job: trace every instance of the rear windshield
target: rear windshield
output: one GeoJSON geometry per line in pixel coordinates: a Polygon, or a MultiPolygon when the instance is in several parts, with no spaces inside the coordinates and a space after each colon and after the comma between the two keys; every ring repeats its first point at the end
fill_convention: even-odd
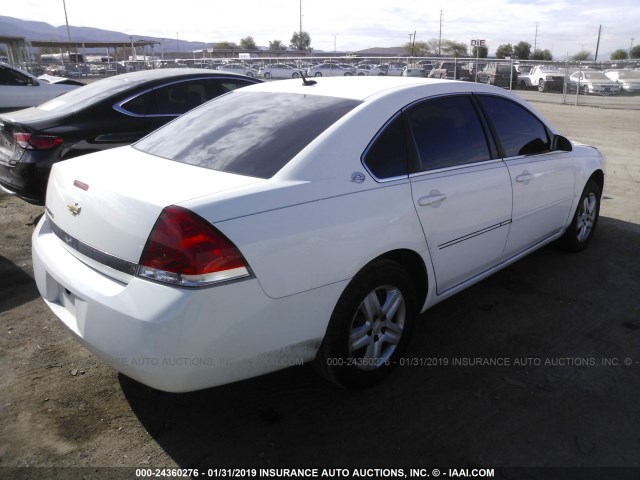
{"type": "Polygon", "coordinates": [[[361,102],[348,99],[312,95],[235,91],[211,101],[177,119],[146,137],[133,146],[137,149],[164,158],[210,169],[262,178],[270,178],[315,138],[345,114],[357,106],[361,102]]]}
{"type": "Polygon", "coordinates": [[[59,113],[70,113],[75,112],[89,105],[92,105],[115,94],[134,88],[137,84],[145,82],[143,80],[133,81],[129,80],[123,81],[121,77],[114,76],[77,88],[38,106],[40,110],[53,111],[59,113]]]}

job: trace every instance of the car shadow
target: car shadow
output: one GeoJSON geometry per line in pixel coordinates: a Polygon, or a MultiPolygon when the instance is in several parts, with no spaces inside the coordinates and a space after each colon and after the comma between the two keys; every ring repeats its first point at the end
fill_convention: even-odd
{"type": "Polygon", "coordinates": [[[21,305],[29,302],[39,296],[39,294],[33,278],[17,265],[8,259],[0,255],[0,313],[10,310],[21,305]]]}
{"type": "Polygon", "coordinates": [[[640,416],[635,398],[640,384],[640,318],[640,278],[640,226],[601,216],[598,232],[587,250],[579,254],[567,254],[550,245],[425,312],[420,319],[404,362],[381,384],[363,391],[346,391],[321,380],[309,366],[296,367],[248,380],[188,394],[160,393],[120,374],[120,385],[135,414],[152,437],[179,466],[184,468],[363,467],[459,468],[478,466],[639,466],[636,429],[640,416]],[[634,368],[621,362],[629,357],[638,363],[634,368]]]}

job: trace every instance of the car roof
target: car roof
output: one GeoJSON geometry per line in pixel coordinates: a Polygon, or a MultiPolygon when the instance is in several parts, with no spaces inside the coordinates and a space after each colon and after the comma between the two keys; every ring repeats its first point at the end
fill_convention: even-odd
{"type": "Polygon", "coordinates": [[[215,70],[194,68],[185,68],[175,69],[169,68],[167,69],[158,69],[144,70],[117,75],[109,78],[116,81],[123,81],[142,82],[152,80],[170,78],[175,78],[195,76],[223,76],[227,75],[231,77],[237,77],[237,74],[215,70]]]}
{"type": "Polygon", "coordinates": [[[267,82],[244,87],[242,91],[256,91],[318,95],[336,97],[362,101],[375,96],[381,96],[404,90],[418,88],[429,94],[476,92],[504,93],[504,89],[487,85],[453,80],[423,78],[419,77],[371,76],[350,76],[340,77],[314,77],[315,84],[304,86],[302,79],[283,80],[276,82],[267,82]]]}

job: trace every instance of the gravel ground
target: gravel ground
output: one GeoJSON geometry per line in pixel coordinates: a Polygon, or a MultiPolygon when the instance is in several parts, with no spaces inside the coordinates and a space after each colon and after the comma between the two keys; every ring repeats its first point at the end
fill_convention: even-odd
{"type": "MultiPolygon", "coordinates": [[[[534,102],[534,106],[570,138],[599,146],[608,157],[608,171],[598,233],[587,251],[571,256],[549,246],[426,312],[418,326],[408,354],[411,365],[400,367],[384,384],[363,392],[342,391],[319,379],[308,366],[296,367],[258,378],[190,394],[161,393],[141,385],[104,366],[75,341],[39,298],[32,276],[29,236],[43,210],[0,193],[0,478],[124,478],[137,478],[132,470],[97,470],[93,467],[227,467],[256,468],[314,466],[351,468],[404,466],[413,468],[532,467],[635,467],[636,479],[640,474],[640,410],[637,399],[640,383],[640,111],[534,102]],[[500,366],[485,365],[486,358],[500,366]]],[[[551,478],[543,472],[536,476],[503,478],[551,478]]]]}

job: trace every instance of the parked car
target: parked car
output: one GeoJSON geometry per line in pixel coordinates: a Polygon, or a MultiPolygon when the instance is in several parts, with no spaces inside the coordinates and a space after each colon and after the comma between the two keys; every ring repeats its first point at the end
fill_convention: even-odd
{"type": "Polygon", "coordinates": [[[224,64],[217,67],[218,71],[233,73],[250,77],[255,77],[258,75],[258,71],[250,66],[245,65],[241,64],[235,64],[229,63],[231,64],[224,64]]]}
{"type": "Polygon", "coordinates": [[[413,64],[409,64],[404,67],[401,76],[419,77],[426,77],[428,73],[422,65],[413,64]]]}
{"type": "Polygon", "coordinates": [[[451,79],[467,81],[471,80],[471,75],[470,70],[467,64],[455,62],[439,62],[426,74],[430,78],[451,79]]]}
{"type": "Polygon", "coordinates": [[[604,156],[595,148],[570,142],[545,121],[524,101],[506,90],[478,83],[387,77],[271,81],[233,91],[195,109],[130,146],[54,164],[50,179],[45,212],[33,235],[33,270],[40,294],[66,327],[95,355],[124,374],[159,390],[180,392],[206,388],[277,370],[301,361],[312,361],[324,376],[341,385],[358,388],[379,382],[400,359],[419,313],[556,239],[567,249],[578,252],[588,246],[596,228],[604,178],[604,156]]]}
{"type": "Polygon", "coordinates": [[[608,78],[616,82],[621,86],[622,92],[629,93],[640,93],[640,70],[618,69],[620,70],[611,70],[604,72],[608,78]]]}
{"type": "Polygon", "coordinates": [[[331,63],[321,63],[307,70],[307,75],[310,76],[320,77],[325,76],[355,76],[357,72],[355,68],[346,68],[337,64],[331,63]]]}
{"type": "Polygon", "coordinates": [[[79,86],[83,86],[87,84],[82,81],[58,76],[54,76],[47,74],[42,75],[38,76],[38,80],[46,83],[53,84],[57,84],[79,86]]]}
{"type": "Polygon", "coordinates": [[[361,64],[356,66],[356,75],[361,76],[383,76],[387,75],[388,70],[378,65],[365,64],[361,64]]]}
{"type": "Polygon", "coordinates": [[[557,91],[562,92],[564,88],[565,72],[557,68],[551,67],[544,65],[537,65],[529,69],[528,73],[521,73],[518,78],[519,86],[524,89],[529,88],[536,88],[540,92],[557,91]]]}
{"type": "Polygon", "coordinates": [[[243,76],[221,72],[195,69],[161,69],[136,72],[102,79],[36,107],[0,115],[0,188],[33,204],[43,204],[48,176],[52,165],[56,162],[88,153],[129,144],[194,107],[224,93],[260,81],[243,76]]]}
{"type": "Polygon", "coordinates": [[[586,70],[572,73],[569,77],[568,88],[569,91],[574,92],[578,90],[582,93],[587,94],[612,95],[619,94],[621,90],[621,85],[607,77],[602,71],[590,71],[586,70]]]}
{"type": "Polygon", "coordinates": [[[80,85],[70,85],[62,83],[51,83],[47,81],[41,81],[31,74],[4,63],[0,63],[0,113],[17,110],[38,105],[58,96],[75,89],[80,85]]]}
{"type": "Polygon", "coordinates": [[[263,76],[266,79],[279,78],[284,79],[295,78],[299,78],[301,75],[301,70],[285,64],[272,64],[264,67],[259,70],[259,74],[263,76]]]}
{"type": "Polygon", "coordinates": [[[504,63],[491,63],[482,70],[477,73],[477,81],[483,83],[494,85],[504,88],[515,89],[518,84],[518,72],[515,67],[510,64],[504,63]]]}

